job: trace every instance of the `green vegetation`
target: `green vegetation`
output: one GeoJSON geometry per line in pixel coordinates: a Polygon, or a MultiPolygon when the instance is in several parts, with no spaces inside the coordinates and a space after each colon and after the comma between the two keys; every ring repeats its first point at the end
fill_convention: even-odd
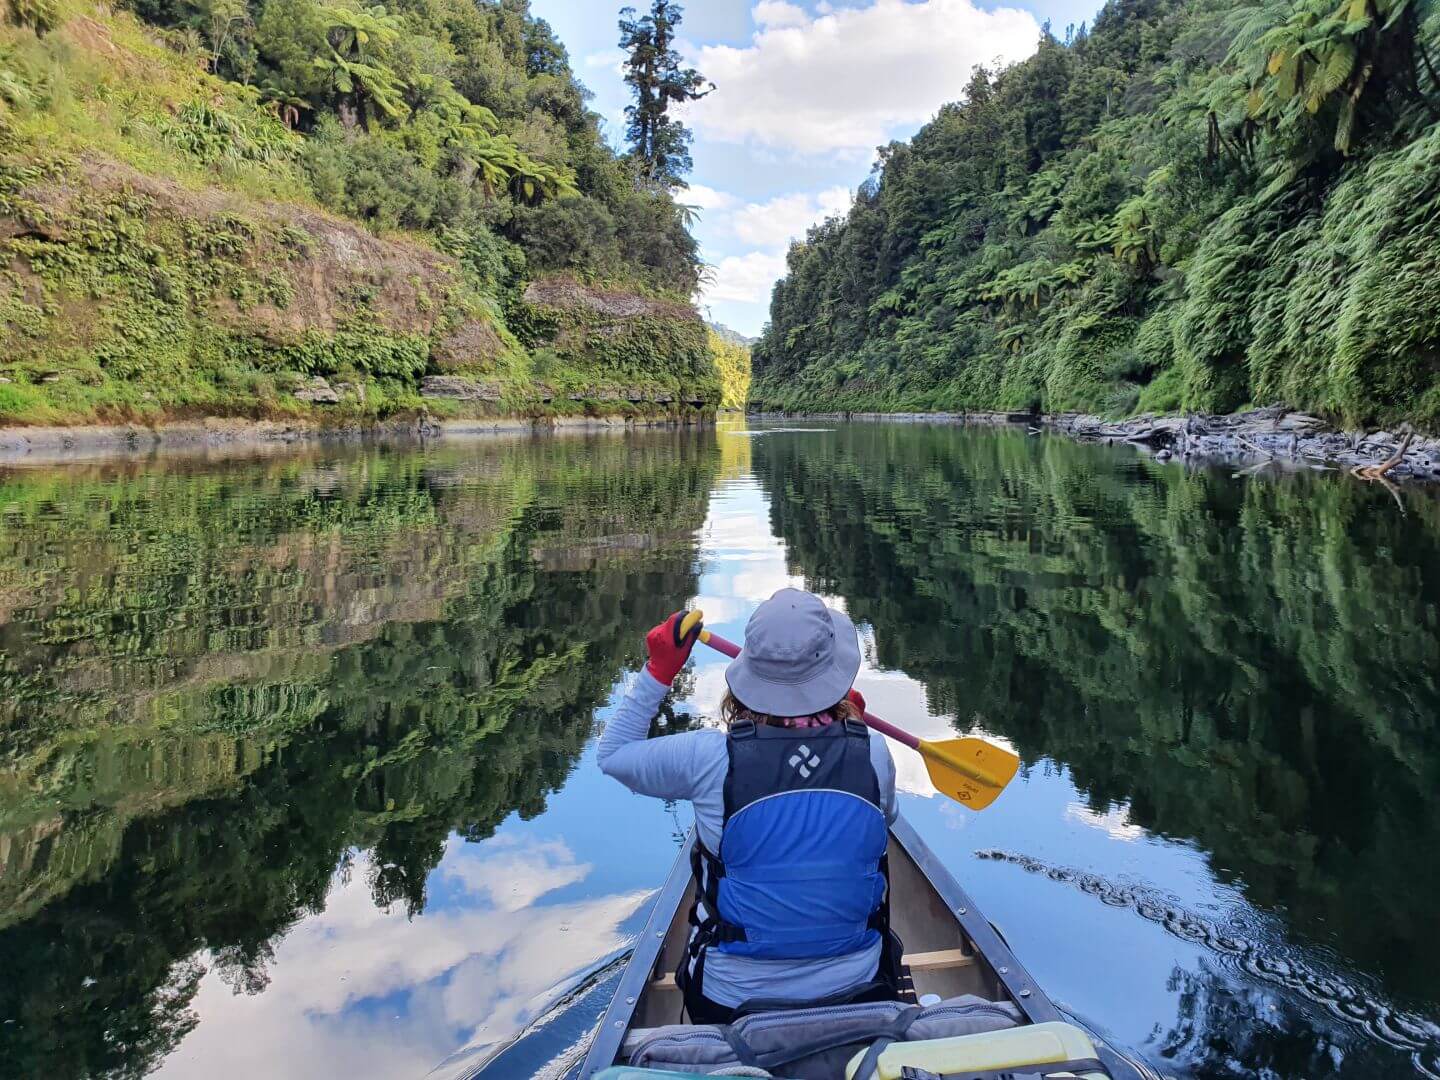
{"type": "Polygon", "coordinates": [[[1132,411],[1227,410],[1282,401],[1351,423],[1404,418],[1440,424],[1440,15],[1410,0],[1292,0],[1237,9],[1218,0],[1111,0],[1090,28],[1058,41],[1046,33],[1033,58],[1004,70],[976,69],[963,102],[946,106],[910,143],[889,145],[847,216],[821,224],[790,251],[787,277],[775,287],[768,330],[755,350],[755,399],[761,407],[873,409],[943,408],[1132,411]]]}
{"type": "Polygon", "coordinates": [[[688,303],[698,279],[698,258],[682,208],[635,163],[607,147],[561,46],[523,0],[405,0],[389,9],[348,0],[138,0],[115,12],[79,0],[9,3],[0,40],[0,423],[150,422],[201,415],[320,419],[341,425],[419,411],[456,412],[456,403],[420,400],[424,375],[462,372],[502,385],[505,409],[522,413],[592,408],[569,398],[548,403],[530,387],[555,360],[546,342],[510,332],[528,283],[560,276],[662,306],[678,325],[657,333],[625,332],[582,376],[618,386],[638,371],[711,409],[718,397],[713,367],[697,362],[698,320],[688,303]],[[317,407],[304,396],[315,375],[335,381],[341,402],[317,407]]]}
{"type": "Polygon", "coordinates": [[[751,357],[749,348],[723,337],[712,328],[708,330],[709,349],[719,373],[721,384],[720,408],[727,410],[744,410],[748,399],[751,380],[751,357]]]}
{"type": "Polygon", "coordinates": [[[602,289],[555,281],[532,287],[510,318],[522,340],[535,348],[533,371],[562,398],[578,394],[590,401],[599,393],[621,393],[613,385],[602,391],[600,387],[619,382],[626,397],[641,396],[648,401],[696,406],[705,401],[713,407],[720,399],[720,384],[715,360],[708,348],[705,325],[688,305],[612,293],[602,289]]]}
{"type": "Polygon", "coordinates": [[[876,662],[923,681],[931,708],[1002,736],[1037,768],[1047,759],[1063,765],[1100,815],[1123,806],[1127,820],[1161,836],[1195,840],[1217,874],[1242,886],[1252,903],[1281,912],[1292,933],[1338,950],[1363,970],[1382,971],[1390,991],[1416,1002],[1433,998],[1440,944],[1426,934],[1440,869],[1413,856],[1439,845],[1440,713],[1440,503],[1422,494],[1405,495],[1408,517],[1395,513],[1387,494],[1309,474],[1243,485],[1212,471],[1191,472],[1141,459],[1120,467],[1108,448],[1015,433],[865,423],[814,436],[752,440],[753,466],[772,501],[772,524],[792,567],[818,590],[842,596],[852,616],[875,627],[876,662]]]}
{"type": "Polygon", "coordinates": [[[259,992],[276,942],[306,915],[323,910],[335,875],[364,859],[375,904],[418,913],[427,905],[426,880],[455,836],[484,840],[511,814],[534,817],[571,772],[616,678],[643,662],[642,632],[697,588],[695,540],[719,463],[713,433],[689,430],[611,439],[562,439],[422,454],[303,455],[256,463],[93,466],[86,471],[26,472],[0,484],[0,961],[0,1014],[11,1019],[0,1077],[145,1076],[191,1027],[202,951],[237,992],[259,992]]]}

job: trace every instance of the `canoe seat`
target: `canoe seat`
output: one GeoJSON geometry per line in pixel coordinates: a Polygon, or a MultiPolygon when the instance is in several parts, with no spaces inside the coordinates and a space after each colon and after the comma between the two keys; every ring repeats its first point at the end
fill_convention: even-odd
{"type": "MultiPolygon", "coordinates": [[[[973,966],[977,961],[976,955],[960,949],[947,949],[926,952],[906,953],[902,959],[902,966],[912,971],[934,971],[943,969],[973,966]]],[[[670,971],[651,980],[648,984],[648,989],[652,992],[678,991],[675,974],[670,971]]]]}
{"type": "Polygon", "coordinates": [[[965,995],[920,1008],[900,1002],[888,1001],[751,1013],[726,1026],[680,1024],[628,1031],[618,1057],[636,1068],[707,1073],[743,1066],[798,1080],[832,1080],[841,1076],[852,1055],[887,1037],[933,1040],[1014,1028],[1024,1020],[1016,1005],[965,995]]]}
{"type": "Polygon", "coordinates": [[[1108,1080],[1110,1073],[1098,1059],[1093,1042],[1082,1030],[1068,1023],[1052,1022],[947,1038],[889,1043],[876,1057],[869,1050],[853,1055],[846,1068],[846,1080],[899,1080],[906,1075],[932,1075],[939,1077],[1014,1070],[1030,1077],[1108,1080]]]}

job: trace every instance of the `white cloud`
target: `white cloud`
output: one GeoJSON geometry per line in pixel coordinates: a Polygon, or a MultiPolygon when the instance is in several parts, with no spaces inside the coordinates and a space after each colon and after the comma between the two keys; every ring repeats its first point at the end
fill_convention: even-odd
{"type": "Polygon", "coordinates": [[[712,280],[702,288],[701,300],[708,304],[725,301],[758,305],[768,302],[773,284],[786,270],[784,252],[792,239],[802,238],[810,226],[847,210],[852,196],[847,188],[835,187],[812,193],[795,193],[778,196],[768,201],[744,204],[735,196],[701,185],[692,185],[683,200],[706,212],[708,226],[716,236],[737,240],[746,247],[760,249],[722,258],[713,268],[712,280]]]}
{"type": "Polygon", "coordinates": [[[611,49],[590,54],[584,57],[583,65],[588,68],[611,70],[621,73],[627,55],[619,49],[611,49]]]}
{"type": "Polygon", "coordinates": [[[801,7],[783,0],[762,0],[753,8],[752,15],[756,24],[765,27],[778,28],[804,26],[808,20],[807,14],[801,7]]]}
{"type": "Polygon", "coordinates": [[[742,303],[764,303],[768,301],[772,284],[786,272],[785,255],[761,251],[756,251],[739,256],[726,256],[714,267],[712,278],[701,288],[702,302],[732,301],[742,303]]]}
{"type": "Polygon", "coordinates": [[[764,203],[752,203],[731,212],[729,223],[730,229],[738,239],[747,244],[774,249],[784,249],[792,239],[802,238],[809,227],[829,217],[843,213],[850,207],[851,195],[847,188],[835,187],[816,193],[799,193],[779,196],[764,203]]]}
{"type": "Polygon", "coordinates": [[[746,48],[714,44],[700,48],[689,58],[719,89],[692,106],[688,115],[702,137],[736,143],[754,143],[805,153],[828,152],[860,157],[888,139],[895,128],[922,123],[942,104],[960,97],[974,65],[994,60],[1015,61],[1033,52],[1040,28],[1031,14],[1007,7],[985,12],[968,0],[876,0],[865,8],[845,8],[811,16],[792,3],[764,0],[751,11],[759,28],[746,48]]]}
{"type": "Polygon", "coordinates": [[[678,201],[685,205],[692,206],[702,211],[722,211],[732,209],[739,201],[734,195],[697,183],[691,183],[678,197],[678,201]]]}

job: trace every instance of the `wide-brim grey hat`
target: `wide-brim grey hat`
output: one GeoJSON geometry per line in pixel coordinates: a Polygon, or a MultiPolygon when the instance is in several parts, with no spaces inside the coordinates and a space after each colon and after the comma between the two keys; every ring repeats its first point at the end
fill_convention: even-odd
{"type": "Polygon", "coordinates": [[[826,710],[844,698],[853,685],[861,660],[859,638],[852,621],[843,613],[827,607],[818,597],[798,589],[782,589],[758,607],[747,623],[742,654],[726,668],[726,681],[733,695],[750,711],[780,717],[809,716],[826,710]]]}

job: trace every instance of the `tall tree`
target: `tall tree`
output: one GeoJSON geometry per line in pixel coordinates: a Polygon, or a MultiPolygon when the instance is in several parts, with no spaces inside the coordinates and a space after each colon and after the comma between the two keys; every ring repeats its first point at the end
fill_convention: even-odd
{"type": "Polygon", "coordinates": [[[637,19],[634,7],[623,8],[620,14],[620,47],[627,51],[626,81],[634,93],[636,103],[626,108],[628,139],[644,180],[667,188],[686,187],[683,177],[693,166],[690,150],[692,131],[669,114],[672,106],[702,98],[715,88],[697,70],[680,66],[680,57],[674,46],[676,31],[683,18],[683,8],[672,0],[652,0],[650,14],[637,19]]]}

